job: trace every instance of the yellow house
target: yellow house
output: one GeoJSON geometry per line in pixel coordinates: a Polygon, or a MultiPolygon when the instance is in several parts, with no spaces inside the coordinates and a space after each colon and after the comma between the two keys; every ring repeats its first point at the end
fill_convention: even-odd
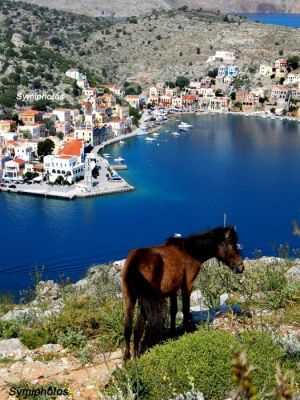
{"type": "Polygon", "coordinates": [[[276,68],[275,77],[278,79],[285,78],[288,74],[287,70],[285,70],[287,69],[283,67],[281,68],[276,68]]]}
{"type": "Polygon", "coordinates": [[[0,131],[11,132],[15,131],[16,129],[16,122],[14,120],[10,120],[6,119],[7,120],[1,120],[0,123],[0,131]]]}
{"type": "Polygon", "coordinates": [[[115,108],[114,106],[114,114],[117,118],[121,119],[126,118],[128,118],[129,114],[129,107],[124,107],[119,105],[119,104],[116,104],[115,108]]]}

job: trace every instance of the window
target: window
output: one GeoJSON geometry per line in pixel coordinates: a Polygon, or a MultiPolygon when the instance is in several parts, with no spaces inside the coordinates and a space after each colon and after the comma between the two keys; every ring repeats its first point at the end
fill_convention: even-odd
{"type": "Polygon", "coordinates": [[[57,174],[60,174],[62,172],[59,170],[57,170],[57,174]]]}
{"type": "Polygon", "coordinates": [[[54,169],[52,169],[52,173],[54,173],[55,175],[56,171],[55,169],[54,169]]]}

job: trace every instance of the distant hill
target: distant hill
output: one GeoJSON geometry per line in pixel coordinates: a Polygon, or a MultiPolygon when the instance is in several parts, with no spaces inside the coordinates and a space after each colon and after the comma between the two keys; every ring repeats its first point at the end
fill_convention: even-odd
{"type": "Polygon", "coordinates": [[[197,9],[201,8],[214,11],[220,10],[221,13],[256,12],[300,12],[300,0],[216,0],[212,2],[211,0],[152,0],[151,2],[147,0],[109,0],[62,0],[24,0],[30,3],[61,10],[70,11],[82,14],[94,16],[123,16],[139,15],[150,11],[153,9],[173,9],[187,5],[188,7],[197,9]]]}

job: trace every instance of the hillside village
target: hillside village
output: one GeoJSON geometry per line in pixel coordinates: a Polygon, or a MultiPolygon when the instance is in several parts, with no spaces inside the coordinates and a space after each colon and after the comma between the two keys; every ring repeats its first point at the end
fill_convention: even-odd
{"type": "Polygon", "coordinates": [[[136,83],[126,81],[123,86],[112,84],[100,87],[91,87],[85,74],[77,67],[71,68],[65,72],[66,77],[76,83],[79,93],[79,108],[60,107],[56,108],[47,107],[46,111],[37,110],[28,105],[19,111],[17,119],[0,119],[1,158],[0,169],[3,191],[9,185],[11,189],[16,189],[16,184],[27,182],[27,184],[44,181],[52,185],[71,185],[84,179],[86,154],[110,140],[122,140],[127,134],[131,137],[133,129],[138,127],[142,115],[144,122],[142,128],[152,128],[166,119],[166,115],[188,112],[239,112],[258,115],[264,118],[300,118],[300,90],[299,55],[292,56],[287,59],[280,57],[271,64],[261,64],[257,73],[258,85],[247,90],[238,90],[237,82],[244,79],[237,64],[237,55],[232,52],[218,50],[206,60],[209,70],[208,75],[198,80],[190,81],[187,77],[179,76],[172,82],[157,82],[154,86],[140,88],[136,83]]]}

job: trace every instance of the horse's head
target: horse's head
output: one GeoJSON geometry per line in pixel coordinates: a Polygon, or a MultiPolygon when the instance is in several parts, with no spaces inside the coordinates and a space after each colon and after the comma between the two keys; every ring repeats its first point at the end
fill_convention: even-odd
{"type": "Polygon", "coordinates": [[[244,266],[243,261],[240,254],[238,246],[238,239],[236,231],[233,227],[230,227],[222,229],[222,237],[220,237],[220,241],[218,243],[217,253],[217,258],[225,264],[235,273],[242,273],[244,270],[244,266]]]}

